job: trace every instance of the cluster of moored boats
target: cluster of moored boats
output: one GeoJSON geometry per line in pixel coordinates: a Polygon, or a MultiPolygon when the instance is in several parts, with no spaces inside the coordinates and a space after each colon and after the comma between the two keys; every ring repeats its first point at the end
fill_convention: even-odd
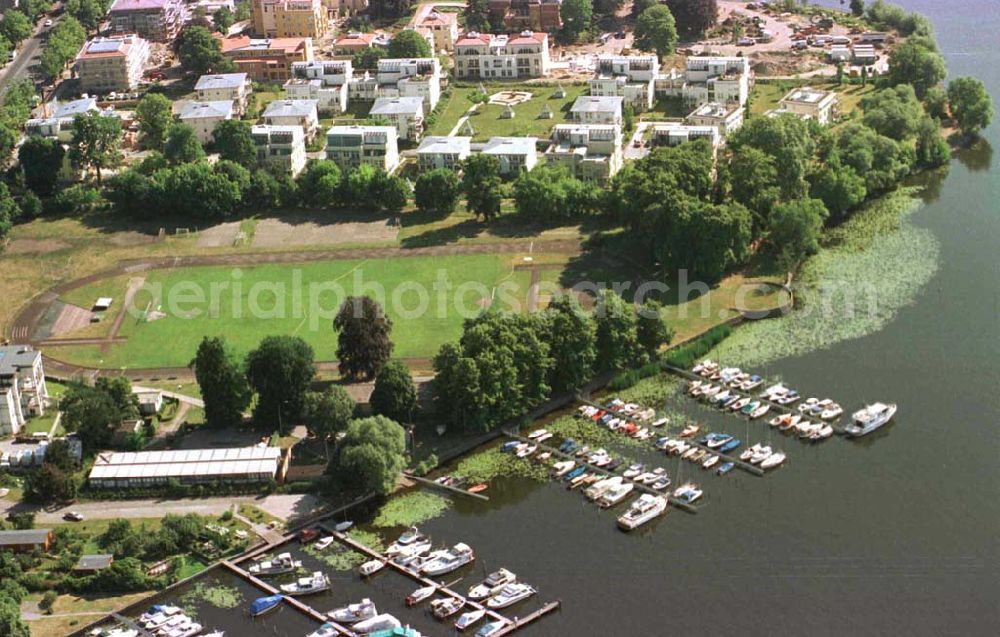
{"type": "MultiPolygon", "coordinates": [[[[145,635],[154,635],[158,637],[194,637],[202,634],[203,626],[177,606],[162,604],[157,604],[152,606],[138,618],[137,623],[142,629],[145,635]]],[[[110,637],[132,637],[140,632],[134,629],[116,629],[117,632],[105,633],[110,637]]],[[[214,631],[205,635],[204,637],[224,637],[224,631],[214,631]]]]}
{"type": "MultiPolygon", "coordinates": [[[[415,527],[402,534],[398,540],[388,547],[385,554],[393,563],[419,576],[434,577],[452,572],[474,561],[475,555],[471,547],[464,543],[457,543],[452,548],[432,550],[432,542],[415,527]]],[[[385,559],[373,559],[362,564],[358,570],[361,575],[367,577],[376,573],[388,565],[385,559]]]]}

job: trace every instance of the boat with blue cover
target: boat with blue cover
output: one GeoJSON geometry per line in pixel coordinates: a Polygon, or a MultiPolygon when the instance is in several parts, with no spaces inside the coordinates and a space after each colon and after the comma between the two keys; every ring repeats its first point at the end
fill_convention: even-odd
{"type": "Polygon", "coordinates": [[[719,476],[724,475],[731,471],[736,465],[732,462],[726,462],[719,466],[717,473],[719,476]]]}
{"type": "Polygon", "coordinates": [[[273,596],[262,597],[254,600],[251,604],[250,609],[250,613],[252,617],[258,617],[274,610],[279,607],[283,599],[283,595],[271,595],[273,596]]]}
{"type": "Polygon", "coordinates": [[[571,480],[583,474],[586,470],[586,466],[579,466],[566,473],[563,477],[564,480],[567,481],[571,480]]]}
{"type": "Polygon", "coordinates": [[[721,453],[725,453],[731,451],[735,449],[741,445],[741,440],[733,438],[718,447],[717,451],[721,453]]]}

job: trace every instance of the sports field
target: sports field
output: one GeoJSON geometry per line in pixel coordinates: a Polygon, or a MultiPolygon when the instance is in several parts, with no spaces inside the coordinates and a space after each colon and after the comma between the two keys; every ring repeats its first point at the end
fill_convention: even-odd
{"type": "MultiPolygon", "coordinates": [[[[408,358],[431,358],[443,343],[458,338],[463,321],[499,296],[501,282],[509,297],[519,299],[523,312],[531,273],[513,270],[514,257],[510,255],[459,255],[362,260],[344,260],[295,264],[284,263],[240,268],[211,266],[148,271],[116,336],[127,339],[113,344],[60,347],[59,358],[76,363],[111,368],[183,367],[191,361],[202,336],[223,335],[241,355],[254,348],[264,336],[282,334],[301,336],[314,348],[317,360],[335,360],[336,338],[330,323],[345,295],[366,295],[381,301],[393,323],[394,356],[408,358]]],[[[117,276],[69,293],[62,299],[86,304],[91,297],[112,296],[118,304],[124,298],[128,280],[117,276]]],[[[117,314],[120,306],[114,305],[110,314],[117,314]]]]}

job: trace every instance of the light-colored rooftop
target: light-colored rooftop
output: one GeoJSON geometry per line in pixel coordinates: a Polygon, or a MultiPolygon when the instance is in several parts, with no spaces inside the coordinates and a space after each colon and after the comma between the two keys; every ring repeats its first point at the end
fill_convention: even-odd
{"type": "Polygon", "coordinates": [[[41,355],[39,351],[33,349],[27,345],[10,345],[8,346],[0,346],[0,376],[6,376],[13,375],[19,369],[32,367],[41,355]]]}
{"type": "Polygon", "coordinates": [[[225,74],[202,75],[197,82],[195,89],[200,90],[227,89],[237,88],[247,83],[247,73],[229,73],[225,74]]]}
{"type": "Polygon", "coordinates": [[[526,155],[534,153],[536,150],[538,138],[532,137],[504,137],[500,136],[490,138],[483,148],[482,152],[487,154],[506,155],[526,155]]]}
{"type": "Polygon", "coordinates": [[[189,102],[183,106],[178,116],[180,120],[190,119],[213,118],[230,118],[233,114],[233,102],[229,100],[211,101],[201,102],[195,101],[189,102]]]}
{"type": "Polygon", "coordinates": [[[89,475],[90,479],[121,479],[140,478],[201,477],[271,473],[276,472],[281,450],[276,447],[244,447],[233,448],[130,452],[109,452],[99,454],[89,475]]]}
{"type": "Polygon", "coordinates": [[[417,154],[469,154],[471,145],[471,137],[430,136],[423,139],[417,150],[417,154]]]}
{"type": "Polygon", "coordinates": [[[311,115],[316,115],[318,102],[317,100],[307,99],[287,99],[283,100],[276,100],[269,103],[264,113],[264,118],[273,117],[307,117],[311,115]]]}
{"type": "Polygon", "coordinates": [[[423,97],[410,96],[412,97],[384,98],[380,98],[376,99],[369,113],[371,115],[387,115],[404,114],[423,115],[423,97]]]}
{"type": "Polygon", "coordinates": [[[91,97],[74,100],[67,102],[57,103],[53,115],[55,119],[72,118],[79,114],[83,114],[92,111],[98,110],[96,98],[91,97]]]}
{"type": "Polygon", "coordinates": [[[599,97],[591,96],[581,96],[576,99],[571,109],[571,113],[612,113],[621,111],[624,98],[615,96],[603,96],[599,97]]]}

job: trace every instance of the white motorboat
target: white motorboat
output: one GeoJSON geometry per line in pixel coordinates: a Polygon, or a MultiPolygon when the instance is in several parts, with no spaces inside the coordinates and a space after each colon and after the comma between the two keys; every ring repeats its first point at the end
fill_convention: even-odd
{"type": "Polygon", "coordinates": [[[554,434],[548,432],[538,437],[536,440],[537,443],[542,443],[554,437],[554,434]]]}
{"type": "Polygon", "coordinates": [[[671,479],[668,475],[664,474],[653,483],[649,487],[657,491],[662,491],[666,489],[671,483],[671,479]]]}
{"type": "Polygon", "coordinates": [[[779,426],[779,430],[783,431],[787,431],[794,428],[797,428],[799,424],[803,419],[801,415],[793,415],[791,418],[783,422],[779,426]]]}
{"type": "Polygon", "coordinates": [[[764,470],[776,467],[784,462],[786,455],[782,452],[778,452],[770,455],[760,463],[760,467],[764,470]]]}
{"type": "Polygon", "coordinates": [[[365,577],[373,575],[385,567],[386,563],[379,559],[373,559],[362,564],[359,568],[360,575],[365,577]]]}
{"type": "Polygon", "coordinates": [[[609,508],[614,506],[626,498],[635,488],[635,484],[630,482],[625,482],[615,487],[613,487],[601,496],[597,501],[599,506],[603,508],[609,508]]]}
{"type": "Polygon", "coordinates": [[[380,614],[370,619],[359,622],[352,626],[352,631],[359,634],[366,634],[378,631],[390,630],[402,627],[401,622],[390,614],[380,614]]]}
{"type": "Polygon", "coordinates": [[[545,429],[537,429],[528,434],[528,439],[536,439],[541,437],[547,434],[549,432],[545,429]]]}
{"type": "Polygon", "coordinates": [[[425,553],[431,549],[432,543],[430,539],[423,539],[404,546],[396,546],[391,554],[387,551],[387,555],[390,555],[394,557],[411,557],[425,553]]]}
{"type": "Polygon", "coordinates": [[[675,490],[672,496],[687,504],[691,504],[700,498],[703,494],[702,490],[695,485],[694,483],[688,482],[675,490]]]}
{"type": "Polygon", "coordinates": [[[751,420],[756,419],[762,416],[768,412],[770,408],[770,405],[766,403],[763,403],[759,406],[748,415],[751,420]]]}
{"type": "Polygon", "coordinates": [[[407,606],[412,606],[417,604],[430,597],[437,591],[438,587],[434,585],[429,585],[417,589],[407,596],[405,602],[407,606]]]}
{"type": "Polygon", "coordinates": [[[758,464],[770,456],[774,453],[773,449],[769,446],[764,446],[759,449],[751,456],[750,460],[751,464],[758,464]]]}
{"type": "Polygon", "coordinates": [[[605,494],[607,491],[616,486],[620,486],[623,482],[623,478],[620,476],[614,476],[600,480],[589,487],[584,491],[584,495],[591,500],[596,500],[605,494]]]}
{"type": "Polygon", "coordinates": [[[280,586],[281,591],[287,595],[296,596],[313,594],[330,589],[330,580],[328,576],[320,571],[315,571],[311,576],[300,578],[294,582],[289,584],[284,584],[280,586]]]}
{"type": "Polygon", "coordinates": [[[650,426],[657,428],[661,427],[665,425],[669,422],[669,419],[665,417],[661,418],[656,420],[657,421],[652,422],[650,426]]]}
{"type": "Polygon", "coordinates": [[[702,467],[705,469],[709,469],[718,463],[720,459],[718,455],[710,454],[702,463],[702,467]]]}
{"type": "Polygon", "coordinates": [[[897,411],[897,404],[874,403],[854,413],[852,417],[853,422],[845,427],[845,432],[852,437],[858,437],[866,435],[888,423],[897,411]]]}
{"type": "Polygon", "coordinates": [[[250,565],[247,570],[251,575],[261,576],[278,575],[293,572],[302,566],[302,562],[293,559],[290,553],[283,553],[271,560],[266,560],[250,565]]]}
{"type": "Polygon", "coordinates": [[[496,595],[487,600],[486,605],[491,609],[502,609],[529,598],[537,592],[532,586],[526,584],[514,583],[506,586],[496,595]]]}
{"type": "Polygon", "coordinates": [[[516,582],[516,575],[509,570],[502,568],[492,573],[491,573],[480,583],[471,587],[468,593],[468,598],[474,600],[478,600],[487,598],[499,591],[499,589],[508,584],[516,582]]]}
{"type": "Polygon", "coordinates": [[[746,449],[740,454],[739,459],[745,461],[749,461],[752,456],[756,453],[758,453],[763,446],[761,443],[757,443],[746,449]]]}
{"type": "Polygon", "coordinates": [[[749,397],[743,397],[730,405],[729,408],[732,411],[739,411],[753,400],[749,397]]]}
{"type": "Polygon", "coordinates": [[[504,629],[508,622],[501,620],[496,620],[482,625],[475,633],[475,637],[492,637],[500,633],[504,629]]]}
{"type": "Polygon", "coordinates": [[[466,630],[479,621],[486,615],[486,609],[476,609],[462,614],[454,624],[454,626],[457,630],[462,631],[466,630]]]}
{"type": "Polygon", "coordinates": [[[140,616],[138,621],[145,627],[152,628],[145,624],[158,620],[160,624],[183,610],[179,606],[156,604],[140,616]]]}
{"type": "Polygon", "coordinates": [[[640,463],[636,463],[631,465],[623,472],[622,476],[626,479],[631,479],[642,473],[644,470],[644,465],[640,463]]]}
{"type": "Polygon", "coordinates": [[[655,496],[648,494],[643,494],[631,504],[628,510],[621,516],[617,520],[618,526],[624,530],[632,530],[663,514],[667,506],[667,500],[660,496],[655,496]]]}
{"type": "Polygon", "coordinates": [[[525,458],[529,456],[537,450],[537,445],[527,445],[521,448],[515,453],[518,458],[525,458]]]}
{"type": "Polygon", "coordinates": [[[322,538],[313,544],[313,548],[317,550],[322,550],[330,546],[334,542],[334,538],[331,536],[327,536],[322,538]]]}
{"type": "Polygon", "coordinates": [[[193,637],[198,634],[203,630],[203,626],[199,622],[190,621],[166,633],[164,637],[193,637]]]}
{"type": "Polygon", "coordinates": [[[574,468],[576,464],[574,460],[566,460],[555,463],[552,467],[552,475],[555,477],[560,477],[564,475],[574,468]]]}
{"type": "Polygon", "coordinates": [[[832,436],[833,432],[832,426],[828,424],[824,424],[821,429],[817,431],[813,431],[809,438],[816,440],[820,440],[828,438],[832,436]]]}
{"type": "Polygon", "coordinates": [[[843,409],[838,403],[831,403],[821,412],[819,417],[823,420],[832,420],[839,417],[843,413],[843,409]]]}
{"type": "Polygon", "coordinates": [[[689,384],[686,391],[690,394],[700,387],[705,382],[701,380],[692,380],[689,384]]]}
{"type": "Polygon", "coordinates": [[[799,433],[799,437],[804,439],[811,438],[823,429],[825,423],[819,422],[814,423],[810,423],[805,426],[800,426],[798,429],[799,433]]]}
{"type": "Polygon", "coordinates": [[[453,597],[447,597],[434,600],[429,604],[433,615],[438,619],[442,619],[457,613],[466,604],[464,599],[453,597]]]}
{"type": "Polygon", "coordinates": [[[685,438],[690,437],[696,434],[700,429],[700,425],[696,424],[690,424],[685,427],[679,435],[680,437],[685,438]]]}
{"type": "Polygon", "coordinates": [[[690,446],[687,450],[680,454],[682,459],[689,459],[693,457],[700,449],[698,447],[690,446]]]}
{"type": "Polygon", "coordinates": [[[715,404],[719,403],[730,397],[731,393],[729,390],[724,390],[712,396],[709,400],[710,403],[715,404]]]}
{"type": "Polygon", "coordinates": [[[378,613],[375,604],[369,598],[365,598],[360,602],[342,607],[329,612],[328,616],[334,621],[341,624],[352,624],[375,617],[378,613]]]}
{"type": "Polygon", "coordinates": [[[437,576],[451,572],[463,566],[472,562],[475,558],[473,550],[466,543],[458,543],[444,555],[438,557],[422,565],[420,569],[422,573],[428,576],[437,576]]]}
{"type": "Polygon", "coordinates": [[[706,399],[710,399],[717,394],[723,389],[721,385],[716,386],[712,386],[703,392],[702,392],[701,396],[706,399]]]}
{"type": "Polygon", "coordinates": [[[418,527],[413,526],[403,533],[394,543],[390,545],[386,551],[386,555],[392,555],[400,552],[403,548],[416,542],[426,540],[425,536],[419,531],[418,527]]]}
{"type": "MultiPolygon", "coordinates": [[[[340,632],[334,624],[329,622],[323,624],[316,630],[309,634],[307,637],[335,637],[341,634],[340,632]]],[[[211,637],[209,634],[204,637],[211,637]]]]}
{"type": "Polygon", "coordinates": [[[685,442],[681,442],[674,446],[670,451],[671,454],[676,455],[682,455],[690,450],[694,448],[690,443],[685,442]]]}

